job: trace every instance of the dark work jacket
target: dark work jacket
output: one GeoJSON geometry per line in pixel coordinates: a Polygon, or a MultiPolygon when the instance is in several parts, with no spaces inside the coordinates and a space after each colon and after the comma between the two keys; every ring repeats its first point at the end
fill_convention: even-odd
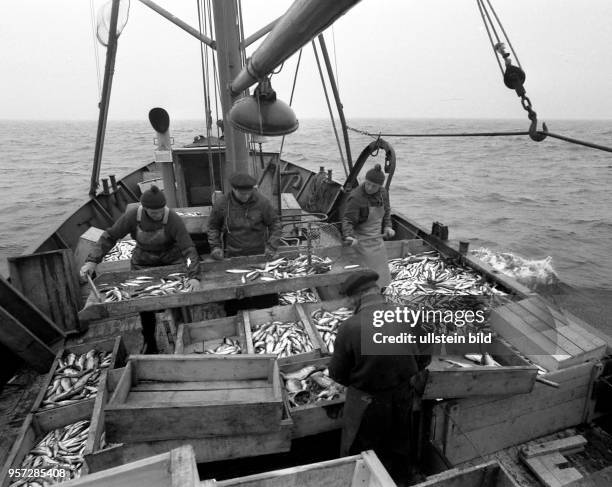
{"type": "Polygon", "coordinates": [[[387,191],[383,186],[378,193],[370,195],[365,192],[364,185],[362,184],[351,191],[347,200],[342,217],[342,233],[344,237],[354,237],[354,228],[368,219],[369,213],[369,207],[384,206],[384,213],[381,231],[387,227],[392,227],[389,196],[387,191]]]}
{"type": "Polygon", "coordinates": [[[199,257],[194,244],[182,220],[173,210],[169,210],[168,219],[165,224],[161,221],[155,221],[148,217],[146,211],[142,211],[140,227],[145,233],[163,229],[166,237],[166,242],[152,246],[139,244],[137,237],[138,224],[137,219],[138,206],[129,209],[109,228],[102,234],[95,247],[86,260],[97,263],[101,262],[104,256],[122,238],[129,234],[137,243],[132,256],[131,262],[133,268],[154,267],[170,265],[181,263],[190,259],[190,264],[187,270],[190,277],[199,277],[199,257]]]}
{"type": "MultiPolygon", "coordinates": [[[[361,319],[363,315],[370,316],[372,309],[393,309],[397,307],[385,303],[383,296],[379,295],[364,295],[356,314],[342,323],[339,329],[334,345],[334,352],[329,367],[330,376],[337,382],[346,386],[351,386],[371,394],[387,391],[408,383],[412,377],[427,366],[432,358],[428,355],[361,355],[361,319]]],[[[406,345],[414,347],[417,345],[406,345]]]]}
{"type": "Polygon", "coordinates": [[[222,248],[222,235],[225,241],[226,256],[252,255],[264,253],[266,247],[276,250],[280,244],[281,228],[279,216],[267,198],[256,190],[254,190],[249,200],[243,203],[236,199],[231,191],[229,195],[222,195],[214,204],[208,221],[207,236],[211,251],[215,248],[222,248]]]}

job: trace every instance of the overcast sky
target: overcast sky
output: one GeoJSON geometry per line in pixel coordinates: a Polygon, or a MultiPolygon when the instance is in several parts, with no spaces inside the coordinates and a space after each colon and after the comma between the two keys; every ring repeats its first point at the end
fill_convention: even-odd
{"type": "MultiPolygon", "coordinates": [[[[474,0],[363,0],[326,32],[327,45],[336,59],[340,90],[347,117],[392,117],[525,118],[516,94],[504,87],[474,0]]],[[[1,0],[0,5],[0,119],[97,119],[99,94],[89,0],[1,0]]],[[[612,0],[494,0],[494,4],[527,73],[526,89],[541,119],[570,118],[612,118],[612,54],[612,0]]],[[[201,118],[203,97],[199,42],[139,2],[132,0],[129,21],[119,41],[110,113],[110,119],[144,119],[152,106],[166,107],[174,119],[201,118]]],[[[305,47],[294,102],[298,118],[327,117],[327,112],[311,47],[305,47]]],[[[243,0],[245,31],[247,36],[284,12],[292,2],[276,0],[243,0]]],[[[160,0],[156,2],[197,28],[197,3],[193,0],[160,0]]],[[[279,97],[288,102],[297,56],[292,57],[272,80],[279,97]]],[[[105,50],[99,45],[99,64],[102,77],[105,50]]],[[[104,3],[93,0],[95,10],[104,3]]]]}

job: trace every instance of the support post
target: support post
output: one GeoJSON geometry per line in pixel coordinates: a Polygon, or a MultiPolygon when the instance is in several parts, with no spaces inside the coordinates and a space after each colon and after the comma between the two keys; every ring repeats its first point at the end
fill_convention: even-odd
{"type": "Polygon", "coordinates": [[[113,0],[111,12],[104,78],[101,100],[99,104],[99,115],[93,164],[89,195],[91,198],[95,197],[99,183],[99,179],[106,127],[110,98],[116,55],[118,37],[116,33],[117,29],[118,13],[120,0],[113,0]]]}
{"type": "Polygon", "coordinates": [[[213,0],[213,7],[218,59],[220,94],[224,124],[224,136],[226,147],[225,181],[228,181],[230,175],[234,172],[244,172],[249,173],[249,156],[247,146],[246,135],[242,132],[235,129],[229,121],[229,112],[234,101],[239,98],[242,94],[232,95],[230,87],[231,81],[237,76],[242,67],[239,32],[237,23],[238,15],[235,1],[224,0],[213,0]]]}

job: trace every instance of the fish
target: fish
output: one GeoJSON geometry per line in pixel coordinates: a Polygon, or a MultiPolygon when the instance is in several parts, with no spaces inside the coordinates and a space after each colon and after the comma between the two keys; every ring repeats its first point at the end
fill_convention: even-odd
{"type": "Polygon", "coordinates": [[[284,322],[274,321],[253,326],[252,336],[254,344],[254,351],[258,354],[276,354],[280,358],[301,353],[305,353],[315,349],[307,332],[301,322],[284,322]]]}
{"type": "Polygon", "coordinates": [[[314,372],[317,370],[317,366],[311,365],[290,373],[281,372],[281,374],[285,380],[292,380],[290,379],[299,380],[303,380],[310,376],[314,372]]]}
{"type": "Polygon", "coordinates": [[[311,365],[290,373],[280,372],[283,379],[283,385],[286,392],[289,405],[292,409],[319,402],[339,398],[344,392],[344,387],[334,381],[329,377],[327,369],[323,366],[319,365],[311,365]]]}
{"type": "Polygon", "coordinates": [[[344,268],[345,269],[352,269],[360,267],[360,265],[358,264],[353,264],[349,265],[345,265],[344,268]]]}
{"type": "Polygon", "coordinates": [[[247,274],[251,272],[252,272],[252,270],[246,269],[227,269],[226,271],[227,273],[240,274],[247,274]]]}

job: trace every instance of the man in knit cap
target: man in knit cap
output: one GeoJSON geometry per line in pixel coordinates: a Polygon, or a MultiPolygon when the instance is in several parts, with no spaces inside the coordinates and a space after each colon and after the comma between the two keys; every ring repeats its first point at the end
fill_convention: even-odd
{"type": "MultiPolygon", "coordinates": [[[[334,345],[334,352],[328,367],[330,377],[347,388],[343,414],[343,424],[340,456],[352,455],[372,448],[397,482],[409,480],[413,473],[416,455],[413,407],[424,387],[427,377],[427,365],[431,362],[430,347],[417,344],[379,345],[375,350],[370,339],[373,332],[394,333],[400,325],[394,321],[387,324],[387,328],[373,328],[375,313],[391,312],[394,317],[395,306],[386,303],[376,283],[379,277],[375,271],[361,270],[348,277],[341,287],[341,292],[355,301],[355,314],[340,325],[334,345]]],[[[406,328],[415,333],[422,333],[420,328],[406,328]]]]}
{"type": "Polygon", "coordinates": [[[383,187],[385,176],[380,165],[376,164],[373,168],[366,172],[366,181],[358,187],[352,190],[345,205],[342,217],[342,232],[345,245],[353,246],[361,257],[364,265],[379,274],[378,285],[382,289],[390,283],[390,276],[383,238],[390,239],[394,237],[395,233],[392,226],[388,191],[383,187]]]}
{"type": "Polygon", "coordinates": [[[231,187],[229,194],[221,196],[214,204],[208,221],[207,237],[211,250],[211,257],[217,260],[221,260],[225,257],[231,257],[264,254],[270,259],[275,255],[280,242],[281,230],[279,217],[269,200],[254,188],[256,181],[253,177],[245,173],[234,173],[229,180],[231,187]],[[224,252],[222,239],[226,243],[224,252]]]}
{"type": "MultiPolygon", "coordinates": [[[[129,234],[137,242],[131,258],[132,270],[186,263],[191,290],[198,290],[200,286],[199,275],[199,257],[194,244],[181,218],[166,206],[166,199],[162,191],[157,186],[153,186],[142,194],[140,205],[129,209],[109,228],[101,235],[95,247],[89,255],[80,272],[83,279],[95,271],[96,266],[121,238],[129,234]]],[[[158,353],[155,338],[155,312],[142,312],[140,314],[146,353],[158,353]]]]}

